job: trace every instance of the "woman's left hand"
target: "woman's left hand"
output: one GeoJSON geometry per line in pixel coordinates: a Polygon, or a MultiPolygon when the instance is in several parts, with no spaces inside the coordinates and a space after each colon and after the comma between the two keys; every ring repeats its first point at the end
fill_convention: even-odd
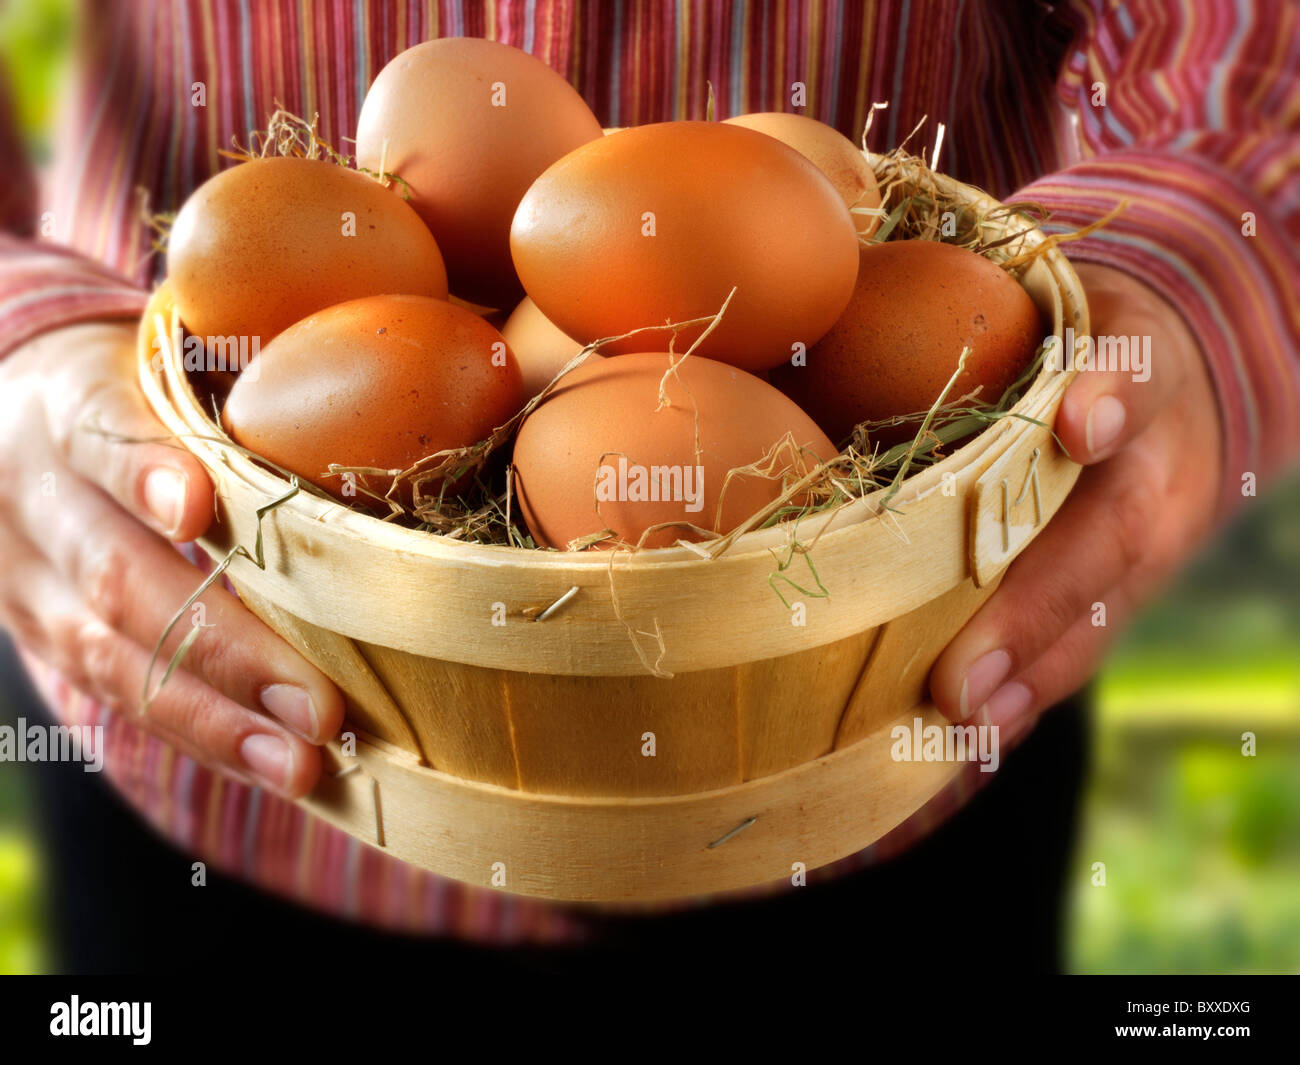
{"type": "Polygon", "coordinates": [[[1070,455],[1085,467],[1073,492],[1046,528],[1011,565],[997,590],[945,649],[930,672],[932,701],[949,719],[1002,726],[1004,738],[1015,739],[1047,708],[1079,688],[1096,672],[1112,639],[1189,559],[1213,528],[1222,472],[1222,442],[1218,405],[1199,345],[1182,318],[1159,295],[1131,275],[1110,268],[1083,263],[1075,265],[1088,296],[1094,336],[1151,337],[1150,378],[1136,381],[1129,371],[1081,371],[1066,392],[1053,428],[1070,455]]]}

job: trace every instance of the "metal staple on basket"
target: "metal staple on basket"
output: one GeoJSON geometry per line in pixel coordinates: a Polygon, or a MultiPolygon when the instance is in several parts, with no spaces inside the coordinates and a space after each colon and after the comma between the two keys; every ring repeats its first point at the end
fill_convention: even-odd
{"type": "Polygon", "coordinates": [[[570,601],[579,593],[580,588],[577,584],[568,589],[565,593],[539,614],[534,620],[538,622],[544,621],[551,617],[570,601]]]}
{"type": "Polygon", "coordinates": [[[743,831],[757,822],[757,816],[751,816],[734,828],[715,841],[707,845],[707,849],[714,849],[728,842],[743,831]]]}
{"type": "Polygon", "coordinates": [[[1041,448],[1035,447],[1031,453],[1031,459],[1025,482],[1019,495],[1014,504],[1017,508],[1023,501],[1032,484],[1035,500],[1035,525],[1041,524],[1041,507],[1037,469],[1039,460],[1041,456],[1041,448]]]}
{"type": "Polygon", "coordinates": [[[1020,507],[1032,486],[1035,510],[1034,527],[1042,524],[1041,494],[1037,467],[1041,454],[1041,448],[1035,447],[1031,453],[1031,460],[1022,489],[1013,503],[1010,499],[1009,479],[1003,478],[1000,483],[1002,496],[1002,520],[1001,525],[1002,549],[1005,554],[1010,551],[1010,524],[1012,507],[1020,507]]]}

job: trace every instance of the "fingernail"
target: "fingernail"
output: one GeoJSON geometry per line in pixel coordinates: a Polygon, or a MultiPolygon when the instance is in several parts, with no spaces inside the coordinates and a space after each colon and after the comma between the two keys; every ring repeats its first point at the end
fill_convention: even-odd
{"type": "Polygon", "coordinates": [[[969,718],[973,710],[982,706],[1010,674],[1012,665],[1011,655],[1006,651],[1000,649],[985,654],[968,667],[963,679],[959,697],[959,715],[962,720],[969,718]]]}
{"type": "Polygon", "coordinates": [[[1123,402],[1111,395],[1103,395],[1094,401],[1088,413],[1085,425],[1085,435],[1088,451],[1094,455],[1104,451],[1117,440],[1123,429],[1126,419],[1126,412],[1123,402]]]}
{"type": "Polygon", "coordinates": [[[264,733],[253,733],[246,737],[240,745],[239,752],[248,769],[276,791],[286,791],[292,766],[292,754],[288,744],[278,737],[264,733]]]}
{"type": "Polygon", "coordinates": [[[266,711],[306,738],[313,741],[318,737],[319,721],[316,709],[309,693],[299,686],[285,683],[276,683],[263,688],[260,694],[260,701],[266,711]]]}
{"type": "Polygon", "coordinates": [[[146,506],[158,526],[169,535],[174,534],[181,522],[187,485],[187,476],[169,467],[158,467],[149,471],[144,482],[144,498],[146,506]]]}
{"type": "Polygon", "coordinates": [[[1011,682],[1000,687],[989,699],[987,705],[987,716],[989,724],[1000,727],[1010,727],[1024,717],[1032,701],[1032,694],[1029,688],[1020,682],[1011,682]]]}

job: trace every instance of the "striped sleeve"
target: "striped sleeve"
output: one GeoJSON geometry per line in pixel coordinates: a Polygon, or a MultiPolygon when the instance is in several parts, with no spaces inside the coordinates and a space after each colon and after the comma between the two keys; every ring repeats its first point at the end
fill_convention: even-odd
{"type": "Polygon", "coordinates": [[[0,163],[7,177],[0,195],[0,358],[37,335],[55,327],[98,318],[138,317],[146,303],[146,293],[109,267],[53,242],[26,238],[41,231],[45,221],[38,217],[36,182],[17,130],[12,101],[0,68],[0,163]]]}
{"type": "Polygon", "coordinates": [[[147,293],[111,269],[60,246],[0,235],[0,358],[35,336],[53,328],[88,320],[110,318],[139,318],[147,301],[147,293]]]}
{"type": "Polygon", "coordinates": [[[1094,235],[1065,247],[1069,257],[1125,269],[1159,291],[1183,316],[1200,340],[1220,401],[1226,452],[1220,508],[1226,515],[1243,501],[1243,476],[1253,473],[1262,483],[1300,454],[1300,183],[1300,9],[1291,4],[1207,5],[1187,0],[1140,0],[1118,5],[1099,0],[1073,0],[1069,14],[1077,33],[1057,83],[1065,117],[1078,139],[1077,162],[1022,189],[1014,198],[1042,204],[1053,213],[1048,230],[1075,229],[1102,217],[1125,199],[1128,209],[1094,235]]]}

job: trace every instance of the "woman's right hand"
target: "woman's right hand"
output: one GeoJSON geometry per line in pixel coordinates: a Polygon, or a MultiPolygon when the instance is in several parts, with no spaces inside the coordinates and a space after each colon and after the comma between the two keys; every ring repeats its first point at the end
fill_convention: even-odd
{"type": "MultiPolygon", "coordinates": [[[[166,431],[148,408],[136,380],[135,328],[126,322],[93,322],[47,332],[0,360],[0,622],[23,646],[59,671],[70,683],[206,765],[292,798],[310,791],[320,773],[319,745],[340,730],[344,702],[332,683],[225,590],[215,585],[202,596],[207,622],[177,670],[141,714],[145,676],[154,647],[170,619],[204,579],[167,541],[190,541],[203,533],[213,517],[213,487],[201,464],[184,447],[115,440],[165,437],[166,431]]],[[[156,688],[169,657],[189,630],[188,619],[173,632],[151,677],[156,688]]]]}

